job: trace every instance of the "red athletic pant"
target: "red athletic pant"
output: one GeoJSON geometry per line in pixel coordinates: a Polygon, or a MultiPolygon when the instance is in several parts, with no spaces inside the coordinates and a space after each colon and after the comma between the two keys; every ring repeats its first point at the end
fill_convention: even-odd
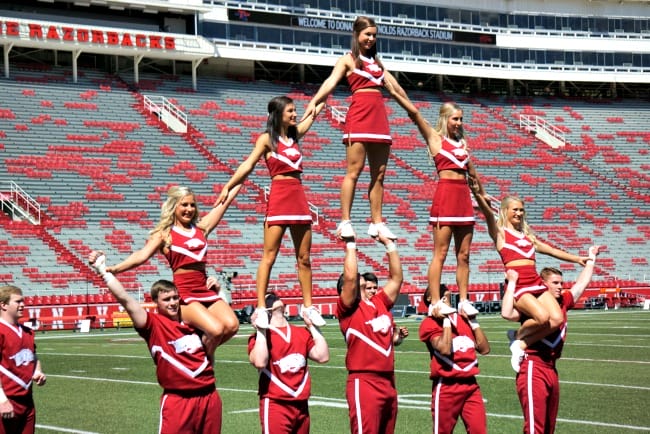
{"type": "Polygon", "coordinates": [[[459,417],[461,417],[465,425],[467,433],[474,434],[487,434],[487,421],[486,410],[480,388],[475,378],[461,379],[440,379],[433,382],[431,408],[434,434],[452,434],[459,417]]]}
{"type": "Polygon", "coordinates": [[[267,398],[260,399],[260,420],[263,434],[309,434],[310,426],[310,418],[308,406],[308,401],[304,400],[294,401],[279,401],[267,398]]]}
{"type": "Polygon", "coordinates": [[[159,434],[194,434],[209,433],[220,434],[222,421],[222,401],[216,389],[204,395],[194,396],[183,396],[172,393],[166,393],[162,395],[161,400],[160,427],[159,434]]]}
{"type": "Polygon", "coordinates": [[[397,414],[397,392],[395,388],[394,377],[368,373],[349,373],[346,388],[346,395],[349,408],[350,425],[352,434],[390,434],[394,433],[397,414]]]}
{"type": "Polygon", "coordinates": [[[14,409],[14,418],[6,419],[3,418],[0,424],[0,434],[34,434],[35,430],[35,407],[31,396],[32,395],[16,399],[9,397],[9,399],[14,409]]]}
{"type": "Polygon", "coordinates": [[[524,424],[523,433],[528,434],[550,434],[554,433],[559,404],[559,378],[553,363],[544,362],[536,358],[529,357],[521,363],[519,372],[516,378],[516,387],[524,417],[524,424]]]}

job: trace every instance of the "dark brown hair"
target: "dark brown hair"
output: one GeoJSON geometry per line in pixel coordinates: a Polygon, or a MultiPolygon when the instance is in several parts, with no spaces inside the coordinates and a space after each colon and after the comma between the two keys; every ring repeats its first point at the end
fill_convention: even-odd
{"type": "MultiPolygon", "coordinates": [[[[294,101],[290,98],[286,96],[278,96],[273,98],[268,102],[267,109],[268,114],[266,131],[269,135],[271,142],[271,147],[273,151],[276,151],[280,133],[282,132],[282,118],[286,106],[290,104],[294,104],[294,101]]],[[[294,126],[290,126],[287,132],[287,136],[292,139],[298,147],[298,137],[297,128],[294,126]]]]}
{"type": "MultiPolygon", "coordinates": [[[[359,57],[361,53],[358,40],[362,31],[369,27],[378,27],[373,19],[366,16],[358,16],[354,22],[353,27],[353,35],[351,43],[351,52],[355,61],[357,68],[361,68],[363,66],[360,58],[359,57]]],[[[366,57],[373,58],[379,67],[383,70],[384,67],[377,55],[377,43],[373,47],[366,55],[366,57]]]]}
{"type": "Polygon", "coordinates": [[[152,286],[150,292],[151,297],[153,301],[157,301],[158,297],[160,293],[177,292],[177,288],[174,283],[168,280],[161,279],[155,282],[152,286]]]}

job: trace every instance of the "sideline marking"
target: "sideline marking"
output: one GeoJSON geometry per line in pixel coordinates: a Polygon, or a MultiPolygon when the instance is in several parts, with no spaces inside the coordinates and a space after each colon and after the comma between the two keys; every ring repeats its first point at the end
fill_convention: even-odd
{"type": "MultiPolygon", "coordinates": [[[[598,383],[564,380],[560,380],[560,384],[568,384],[621,389],[638,390],[650,390],[650,386],[621,385],[617,384],[598,383]]],[[[106,355],[96,354],[84,354],[39,352],[39,355],[74,356],[77,357],[83,356],[88,357],[101,357],[105,359],[106,355]]],[[[479,374],[477,378],[508,380],[513,381],[514,377],[509,376],[491,375],[479,374]]],[[[328,369],[345,370],[345,366],[310,365],[310,369],[328,369]]],[[[429,371],[420,371],[395,369],[395,373],[414,374],[421,374],[428,375],[429,371]]],[[[249,364],[249,361],[237,360],[217,360],[217,364],[221,363],[226,364],[249,364]]],[[[150,356],[138,356],[112,355],[109,357],[139,359],[151,359],[150,356]]],[[[90,377],[76,377],[72,376],[58,375],[58,377],[65,378],[73,378],[94,380],[90,377]]],[[[565,359],[568,360],[579,360],[588,361],[592,359],[565,359]]],[[[636,363],[650,364],[650,361],[646,362],[629,362],[636,363]]],[[[47,376],[56,377],[57,375],[48,374],[47,376]]],[[[120,380],[106,380],[109,381],[122,381],[120,380]]],[[[219,388],[217,390],[229,390],[219,388]]],[[[490,356],[493,357],[503,357],[501,356],[490,356]]],[[[96,380],[103,381],[101,378],[96,380]]],[[[142,383],[146,385],[151,383],[142,383]]]]}
{"type": "MultiPolygon", "coordinates": [[[[611,423],[572,419],[558,418],[558,422],[592,426],[596,427],[619,428],[639,431],[650,432],[650,427],[618,424],[611,423]]],[[[409,398],[421,398],[428,397],[430,395],[409,394],[405,395],[398,395],[398,402],[401,403],[400,408],[406,408],[426,411],[430,411],[430,401],[421,401],[409,398]]],[[[320,396],[312,396],[309,400],[310,405],[327,407],[342,408],[347,408],[347,402],[345,399],[324,397],[320,396]]],[[[158,382],[150,382],[127,380],[121,380],[102,378],[61,375],[49,375],[47,376],[58,378],[66,378],[95,381],[102,381],[120,383],[149,385],[159,387],[158,382]]],[[[45,429],[78,434],[100,434],[91,432],[74,430],[68,430],[40,425],[36,426],[45,429]]],[[[500,414],[494,413],[487,413],[488,417],[502,418],[507,419],[524,419],[521,415],[500,414]]],[[[257,390],[226,388],[216,388],[220,392],[257,393],[257,390]]],[[[250,413],[260,411],[256,408],[235,411],[227,413],[250,413]]]]}
{"type": "Polygon", "coordinates": [[[64,428],[46,425],[36,424],[35,426],[40,429],[58,432],[72,433],[77,434],[101,434],[96,432],[77,430],[64,428]]]}

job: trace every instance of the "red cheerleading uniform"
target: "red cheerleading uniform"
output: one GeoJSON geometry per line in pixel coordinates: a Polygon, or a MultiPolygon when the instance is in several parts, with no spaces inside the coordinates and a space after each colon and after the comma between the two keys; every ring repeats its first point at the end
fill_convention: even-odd
{"type": "MultiPolygon", "coordinates": [[[[269,349],[269,362],[266,368],[261,370],[259,381],[259,394],[261,398],[269,397],[273,399],[288,400],[307,400],[310,394],[311,381],[307,367],[307,357],[314,345],[313,339],[307,328],[290,325],[285,328],[270,326],[268,330],[267,340],[269,349]]],[[[249,354],[253,349],[256,339],[256,335],[249,337],[248,347],[249,354]]]]}
{"type": "Polygon", "coordinates": [[[374,59],[359,55],[363,66],[354,70],[347,77],[352,95],[352,101],[347,111],[342,142],[348,144],[354,142],[364,142],[386,144],[392,143],[388,118],[381,92],[356,92],[358,89],[383,88],[384,72],[374,59]]]}
{"type": "Polygon", "coordinates": [[[426,344],[431,356],[430,377],[433,381],[431,407],[434,432],[439,433],[452,433],[459,417],[463,419],[467,432],[476,433],[487,433],[487,419],[485,407],[480,389],[475,377],[479,372],[474,333],[466,320],[456,313],[448,316],[451,323],[452,341],[452,354],[448,356],[440,354],[430,343],[432,339],[442,336],[443,332],[442,319],[426,318],[422,321],[419,331],[420,340],[426,344]]]}
{"type": "MultiPolygon", "coordinates": [[[[360,55],[359,57],[362,62],[362,68],[357,68],[350,74],[347,77],[350,89],[353,93],[360,89],[364,89],[382,87],[384,79],[384,72],[378,64],[376,63],[374,58],[370,58],[360,55]]],[[[353,56],[351,52],[349,56],[353,56]]]]}
{"type": "Polygon", "coordinates": [[[7,397],[23,397],[31,394],[32,379],[35,369],[36,364],[34,334],[30,328],[19,324],[15,325],[10,324],[6,321],[0,320],[0,379],[2,383],[2,387],[7,397]]]}
{"type": "Polygon", "coordinates": [[[535,262],[535,248],[533,243],[529,237],[524,234],[508,228],[504,228],[504,244],[499,254],[506,269],[513,269],[519,274],[514,293],[515,300],[519,300],[522,295],[529,293],[537,297],[542,294],[548,289],[541,279],[536,269],[534,264],[519,266],[508,266],[507,264],[515,260],[524,259],[529,259],[535,262]]]}
{"type": "Polygon", "coordinates": [[[202,270],[196,270],[188,272],[173,274],[173,281],[178,290],[181,299],[183,303],[188,304],[194,302],[212,303],[222,298],[217,292],[206,287],[207,276],[205,270],[205,260],[208,245],[204,234],[202,230],[194,226],[189,231],[185,231],[177,226],[173,226],[170,231],[171,243],[168,252],[164,255],[168,261],[173,272],[180,268],[191,266],[201,265],[202,270]]]}
{"type": "Polygon", "coordinates": [[[180,433],[221,432],[222,403],[216,388],[213,368],[207,357],[200,338],[191,327],[159,314],[148,313],[145,327],[136,330],[146,341],[155,364],[158,382],[164,390],[161,399],[160,433],[180,433]]]}
{"type": "MultiPolygon", "coordinates": [[[[460,226],[475,224],[475,217],[468,184],[466,179],[439,179],[430,210],[429,224],[433,225],[460,226]]],[[[440,150],[434,157],[434,162],[438,173],[444,170],[451,170],[467,172],[467,166],[470,160],[463,142],[458,142],[443,136],[440,150]]]]}
{"type": "Polygon", "coordinates": [[[466,172],[468,170],[467,166],[470,160],[468,153],[463,142],[456,141],[447,137],[443,137],[440,151],[433,157],[437,172],[444,170],[458,170],[466,172]]]}
{"type": "Polygon", "coordinates": [[[559,406],[559,378],[556,368],[556,360],[560,358],[564,343],[566,339],[567,321],[567,312],[576,305],[571,291],[563,291],[558,301],[563,313],[564,320],[559,330],[535,343],[525,350],[525,358],[522,362],[516,378],[516,387],[524,416],[524,427],[523,432],[527,434],[536,433],[554,433],[559,406]]]}
{"type": "Polygon", "coordinates": [[[15,325],[0,319],[0,380],[5,394],[10,401],[14,408],[14,417],[10,419],[3,418],[1,422],[0,431],[9,433],[18,432],[25,434],[33,434],[35,430],[35,410],[32,392],[32,379],[36,366],[36,350],[33,330],[20,324],[15,325]]]}
{"type": "Polygon", "coordinates": [[[347,343],[346,366],[348,373],[346,394],[349,410],[351,433],[394,433],[397,414],[397,396],[394,377],[393,319],[390,310],[394,305],[382,290],[366,301],[358,300],[351,306],[345,306],[339,297],[337,304],[337,314],[339,325],[347,343]]]}
{"type": "Polygon", "coordinates": [[[282,174],[302,173],[302,155],[300,150],[296,143],[290,137],[286,143],[283,138],[279,136],[277,144],[277,149],[266,158],[266,163],[271,177],[282,174]]]}
{"type": "MultiPolygon", "coordinates": [[[[309,353],[314,346],[313,338],[307,328],[289,325],[284,328],[270,326],[267,335],[269,358],[267,366],[260,371],[258,393],[260,397],[260,417],[263,433],[287,432],[300,433],[309,433],[310,421],[308,407],[308,400],[311,390],[311,379],[307,366],[307,358],[309,353]]],[[[252,335],[248,342],[248,353],[252,351],[256,341],[256,335],[252,335]]]]}
{"type": "Polygon", "coordinates": [[[277,149],[266,158],[266,163],[272,179],[265,220],[269,225],[312,224],[312,218],[311,213],[301,181],[298,177],[294,178],[273,179],[277,175],[297,174],[302,173],[302,154],[297,144],[291,138],[286,142],[280,137],[277,144],[277,149]]]}
{"type": "Polygon", "coordinates": [[[526,352],[528,356],[537,356],[544,359],[554,361],[560,358],[566,338],[567,324],[567,311],[573,309],[576,304],[571,291],[563,291],[558,301],[563,313],[564,320],[559,329],[550,335],[534,343],[531,347],[527,348],[526,352]]]}

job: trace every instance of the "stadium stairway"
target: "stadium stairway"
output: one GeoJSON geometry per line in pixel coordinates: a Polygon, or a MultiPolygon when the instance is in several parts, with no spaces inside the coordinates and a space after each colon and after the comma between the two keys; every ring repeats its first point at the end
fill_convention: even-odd
{"type": "MultiPolygon", "coordinates": [[[[265,105],[272,96],[289,93],[298,103],[300,113],[309,98],[307,90],[287,83],[239,82],[221,79],[200,79],[207,90],[188,93],[186,79],[145,79],[147,94],[156,92],[174,99],[191,114],[192,130],[185,138],[166,132],[157,120],[138,112],[140,94],[115,77],[87,71],[78,86],[62,80],[3,82],[8,98],[0,108],[0,148],[9,174],[43,201],[51,220],[59,222],[54,230],[46,229],[82,261],[90,247],[102,246],[116,260],[143,243],[144,232],[152,227],[169,184],[189,182],[196,189],[200,205],[209,207],[225,181],[250,150],[256,135],[263,129],[265,105]],[[31,147],[14,148],[13,143],[31,143],[31,147]]],[[[643,206],[617,187],[583,170],[573,170],[567,159],[533,140],[498,117],[500,105],[485,105],[458,97],[464,107],[471,148],[490,191],[499,197],[522,185],[531,221],[542,238],[573,251],[584,251],[590,242],[607,244],[612,254],[600,261],[606,276],[627,276],[639,267],[642,249],[648,244],[648,217],[643,206]],[[574,194],[570,189],[585,182],[590,188],[574,194]],[[631,242],[638,250],[618,245],[619,240],[631,242]],[[548,179],[558,176],[557,188],[548,179]],[[610,196],[619,194],[618,203],[610,196]],[[619,210],[627,205],[626,215],[619,210]]],[[[433,243],[425,220],[435,184],[419,134],[393,101],[387,100],[396,139],[387,177],[385,214],[389,222],[397,222],[405,241],[400,243],[408,292],[422,292],[433,243]]],[[[304,178],[310,199],[321,208],[321,221],[314,228],[314,261],[315,290],[330,294],[340,269],[341,248],[332,235],[339,218],[338,191],[344,168],[339,129],[335,121],[321,116],[302,143],[307,153],[304,178]]],[[[240,271],[235,286],[249,292],[261,249],[261,225],[264,209],[264,187],[268,182],[267,170],[261,166],[254,171],[217,232],[218,241],[211,240],[210,263],[240,271]]],[[[501,269],[492,262],[497,258],[482,223],[477,225],[472,253],[472,291],[482,291],[483,285],[494,289],[501,269]]],[[[296,269],[290,240],[284,240],[271,284],[283,288],[296,269]]],[[[134,291],[147,287],[150,280],[165,273],[164,259],[154,258],[138,275],[126,276],[134,291]]],[[[371,239],[358,242],[365,256],[363,268],[385,271],[384,254],[371,239]]],[[[426,118],[434,121],[439,103],[456,96],[413,93],[426,118]]],[[[360,222],[357,231],[363,234],[368,213],[364,195],[357,194],[353,219],[360,222]]],[[[332,97],[332,103],[346,105],[347,92],[340,88],[332,97]]],[[[453,280],[453,256],[445,267],[445,281],[453,280]]],[[[568,270],[567,279],[575,277],[579,269],[568,270]]],[[[367,181],[361,180],[358,189],[367,188],[367,181]]],[[[49,71],[47,76],[56,76],[58,71],[49,71]]]]}

